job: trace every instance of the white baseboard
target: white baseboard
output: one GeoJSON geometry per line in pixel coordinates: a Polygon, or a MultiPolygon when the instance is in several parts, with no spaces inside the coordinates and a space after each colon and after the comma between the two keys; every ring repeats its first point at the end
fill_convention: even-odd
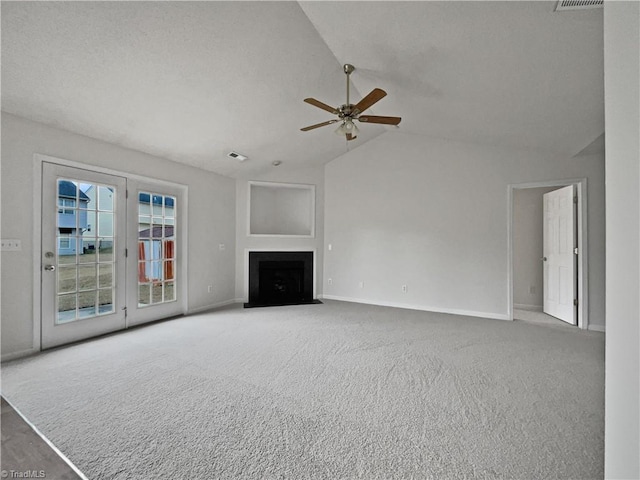
{"type": "Polygon", "coordinates": [[[515,304],[514,302],[513,308],[516,309],[530,311],[542,312],[543,310],[543,306],[539,305],[519,304],[515,304]]]}
{"type": "Polygon", "coordinates": [[[502,314],[454,309],[441,308],[422,305],[395,303],[397,302],[388,302],[366,299],[347,297],[332,295],[323,295],[322,298],[326,299],[356,303],[406,309],[425,311],[431,312],[485,318],[510,321],[511,320],[507,314],[502,314]]]}
{"type": "Polygon", "coordinates": [[[17,352],[9,353],[1,355],[0,360],[2,362],[8,361],[16,359],[35,354],[39,352],[39,350],[35,348],[30,348],[32,349],[22,350],[17,352]]]}
{"type": "Polygon", "coordinates": [[[602,325],[596,325],[592,324],[588,326],[588,330],[590,331],[594,331],[604,333],[606,332],[606,326],[602,325]]]}
{"type": "Polygon", "coordinates": [[[187,312],[188,315],[199,313],[232,304],[239,303],[237,299],[232,299],[219,302],[192,309],[189,309],[187,312]]]}

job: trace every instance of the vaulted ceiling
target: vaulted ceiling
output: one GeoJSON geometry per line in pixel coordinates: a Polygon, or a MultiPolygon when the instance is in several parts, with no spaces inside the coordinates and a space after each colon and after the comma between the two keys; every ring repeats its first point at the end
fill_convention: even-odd
{"type": "Polygon", "coordinates": [[[302,133],[299,128],[331,119],[331,114],[302,102],[310,96],[336,107],[345,102],[344,62],[356,65],[351,96],[353,103],[377,86],[389,93],[367,113],[402,116],[402,132],[500,146],[541,150],[573,156],[598,140],[604,130],[602,10],[554,12],[556,1],[470,2],[333,2],[2,2],[2,110],[78,133],[234,177],[249,177],[271,168],[274,160],[282,161],[281,169],[323,164],[396,127],[359,124],[361,135],[351,143],[333,133],[334,125],[302,133]],[[231,149],[250,157],[242,163],[225,156],[231,149]]]}

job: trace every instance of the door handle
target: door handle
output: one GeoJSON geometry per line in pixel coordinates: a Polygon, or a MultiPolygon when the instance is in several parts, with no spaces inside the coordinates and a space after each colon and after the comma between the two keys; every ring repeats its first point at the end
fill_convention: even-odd
{"type": "Polygon", "coordinates": [[[542,259],[541,260],[546,262],[547,261],[547,257],[542,257],[542,259]]]}
{"type": "Polygon", "coordinates": [[[44,268],[45,271],[55,271],[56,268],[55,265],[45,265],[44,268]]]}

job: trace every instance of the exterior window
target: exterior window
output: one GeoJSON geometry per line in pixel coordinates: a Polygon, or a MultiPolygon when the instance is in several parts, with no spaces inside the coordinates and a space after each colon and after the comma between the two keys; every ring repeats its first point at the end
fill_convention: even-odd
{"type": "Polygon", "coordinates": [[[139,192],[138,200],[138,306],[142,307],[176,301],[176,211],[176,197],[147,192],[139,192]]]}
{"type": "Polygon", "coordinates": [[[59,249],[61,250],[65,250],[69,249],[71,245],[70,239],[69,235],[65,237],[59,237],[59,249]]]}
{"type": "Polygon", "coordinates": [[[76,203],[75,199],[65,198],[58,198],[58,207],[59,205],[58,213],[65,214],[73,214],[76,203]]]}

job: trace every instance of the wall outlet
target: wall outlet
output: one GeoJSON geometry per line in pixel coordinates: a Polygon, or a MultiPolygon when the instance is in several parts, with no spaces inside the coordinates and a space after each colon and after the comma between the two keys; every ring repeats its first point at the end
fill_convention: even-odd
{"type": "Polygon", "coordinates": [[[219,245],[219,250],[222,251],[226,249],[226,245],[222,243],[220,244],[219,245]]]}
{"type": "Polygon", "coordinates": [[[17,239],[2,239],[1,242],[1,250],[4,251],[21,251],[21,240],[17,239]]]}
{"type": "Polygon", "coordinates": [[[407,285],[402,285],[402,291],[403,293],[407,293],[408,292],[408,288],[407,285]]]}
{"type": "Polygon", "coordinates": [[[359,288],[362,288],[360,289],[364,288],[364,282],[362,281],[360,282],[359,283],[359,288]]]}
{"type": "Polygon", "coordinates": [[[333,283],[332,279],[330,278],[327,279],[327,284],[330,285],[334,284],[333,283]]]}
{"type": "Polygon", "coordinates": [[[212,285],[208,285],[207,290],[208,288],[208,293],[212,293],[212,285]]]}
{"type": "Polygon", "coordinates": [[[328,244],[328,250],[331,251],[332,251],[332,244],[328,244]]]}

